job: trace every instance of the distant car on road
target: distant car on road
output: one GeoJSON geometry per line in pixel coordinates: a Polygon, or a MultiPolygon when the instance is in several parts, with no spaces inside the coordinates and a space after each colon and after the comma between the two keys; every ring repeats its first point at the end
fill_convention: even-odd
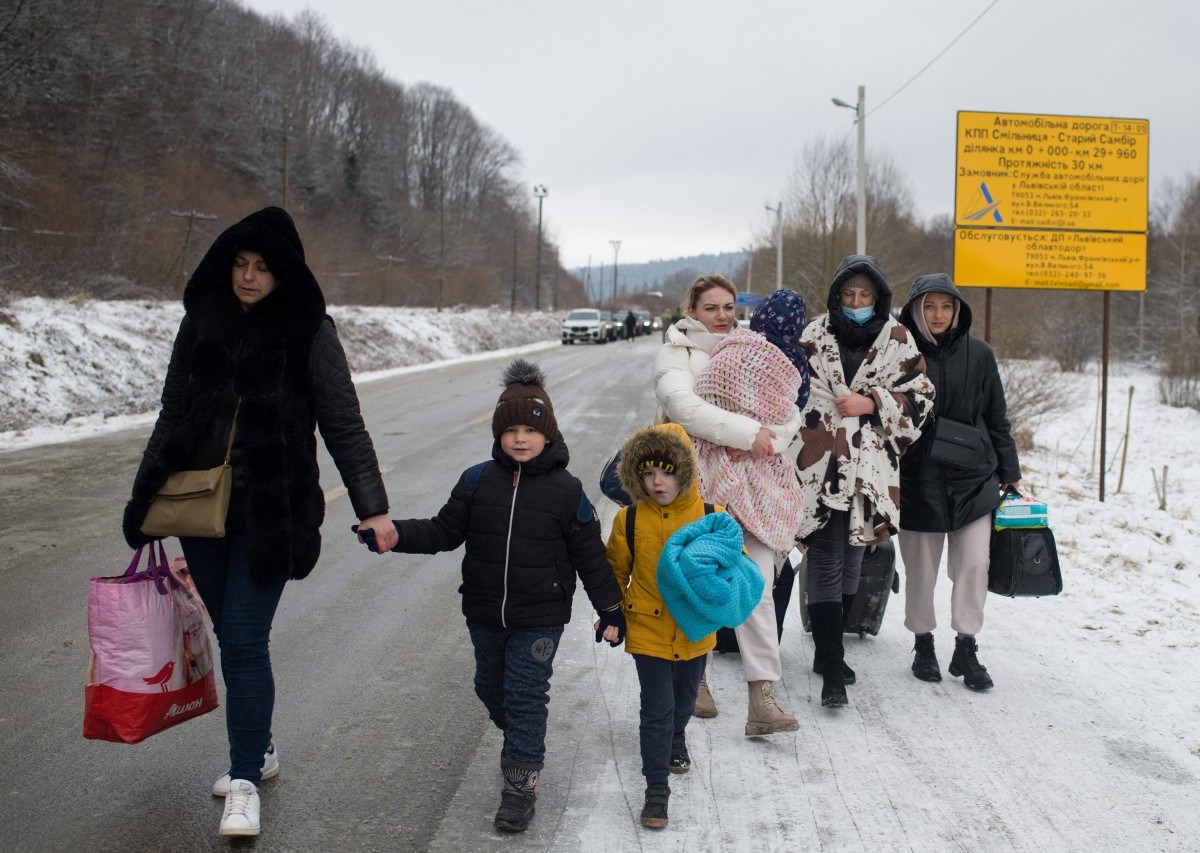
{"type": "Polygon", "coordinates": [[[602,312],[596,309],[577,309],[570,312],[561,325],[561,338],[562,344],[573,344],[579,341],[589,341],[599,344],[607,343],[609,331],[602,316],[602,312]]]}
{"type": "Polygon", "coordinates": [[[634,312],[638,319],[638,335],[648,335],[654,330],[652,314],[648,311],[641,310],[634,312]]]}
{"type": "Polygon", "coordinates": [[[615,341],[623,338],[623,324],[616,320],[611,311],[600,311],[601,321],[605,330],[605,341],[615,341]]]}

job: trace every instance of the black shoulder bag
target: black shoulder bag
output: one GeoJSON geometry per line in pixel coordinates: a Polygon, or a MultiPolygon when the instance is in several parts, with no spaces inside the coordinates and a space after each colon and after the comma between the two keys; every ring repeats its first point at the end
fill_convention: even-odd
{"type": "MultiPolygon", "coordinates": [[[[937,415],[935,420],[934,431],[930,444],[929,454],[930,458],[945,465],[964,470],[974,470],[985,460],[982,431],[970,423],[953,419],[947,416],[937,415]]],[[[969,336],[962,342],[967,348],[966,370],[964,377],[964,394],[969,378],[969,336]]],[[[947,411],[952,411],[951,407],[947,405],[947,411]]]]}

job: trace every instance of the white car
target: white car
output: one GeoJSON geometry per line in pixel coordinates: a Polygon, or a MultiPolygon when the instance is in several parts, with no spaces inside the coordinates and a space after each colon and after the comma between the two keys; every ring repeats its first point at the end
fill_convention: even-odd
{"type": "Polygon", "coordinates": [[[561,344],[573,344],[579,341],[590,341],[596,343],[606,343],[608,338],[604,322],[600,311],[596,309],[577,309],[570,312],[561,325],[561,344]]]}

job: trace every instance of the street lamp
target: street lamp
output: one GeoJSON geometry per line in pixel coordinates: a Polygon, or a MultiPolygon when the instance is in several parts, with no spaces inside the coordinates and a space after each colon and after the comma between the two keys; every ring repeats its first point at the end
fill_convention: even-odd
{"type": "Polygon", "coordinates": [[[776,233],[777,265],[776,290],[783,290],[783,285],[782,281],[783,259],[782,207],[782,202],[780,201],[775,208],[765,204],[765,209],[776,214],[776,233]]]}
{"type": "Polygon", "coordinates": [[[614,254],[613,277],[613,303],[614,311],[616,308],[617,289],[618,257],[619,249],[621,244],[621,240],[611,240],[609,241],[613,248],[614,254]]]}
{"type": "Polygon", "coordinates": [[[838,98],[831,98],[834,105],[856,110],[857,138],[857,209],[856,252],[861,255],[866,253],[866,229],[865,214],[866,192],[865,137],[865,86],[859,86],[857,104],[853,105],[838,98]]]}
{"type": "Polygon", "coordinates": [[[535,286],[535,310],[540,310],[541,253],[542,247],[542,206],[544,198],[549,194],[546,186],[540,184],[533,187],[533,191],[538,200],[538,219],[535,286]]]}

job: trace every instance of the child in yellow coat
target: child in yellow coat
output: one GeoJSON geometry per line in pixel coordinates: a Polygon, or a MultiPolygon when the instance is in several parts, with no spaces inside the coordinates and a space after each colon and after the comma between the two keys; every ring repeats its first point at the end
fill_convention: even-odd
{"type": "MultiPolygon", "coordinates": [[[[659,560],[674,533],[721,507],[706,506],[700,494],[694,451],[687,433],[678,424],[666,424],[636,431],[624,443],[618,472],[622,486],[632,498],[632,505],[617,512],[607,544],[607,556],[623,594],[626,625],[625,648],[634,658],[641,690],[640,735],[642,771],[647,783],[645,805],[640,816],[642,825],[656,829],[667,826],[668,774],[688,772],[690,765],[685,736],[708,652],[715,646],[715,628],[720,622],[704,623],[704,616],[676,597],[680,619],[686,605],[690,638],[677,622],[660,591],[659,560]],[[629,525],[628,513],[633,512],[633,525],[629,525]]],[[[728,517],[722,517],[726,529],[732,527],[737,539],[732,559],[742,561],[740,532],[728,517]]],[[[678,555],[681,539],[672,540],[678,555]]],[[[752,574],[761,586],[761,577],[755,570],[752,574]]]]}

